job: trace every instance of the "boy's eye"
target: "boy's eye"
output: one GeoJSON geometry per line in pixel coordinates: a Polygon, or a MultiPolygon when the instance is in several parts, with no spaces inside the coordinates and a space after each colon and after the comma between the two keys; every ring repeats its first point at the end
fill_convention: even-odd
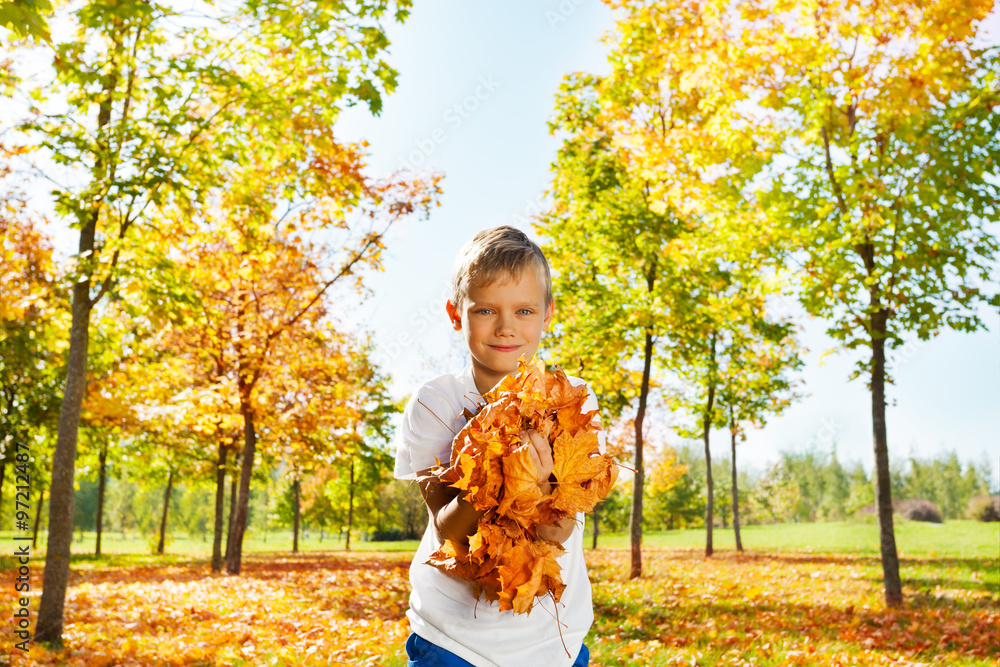
{"type": "Polygon", "coordinates": [[[518,311],[519,314],[528,315],[532,314],[532,310],[527,308],[523,308],[518,311]]]}
{"type": "Polygon", "coordinates": [[[490,314],[490,309],[482,308],[478,309],[474,312],[478,314],[490,314]]]}

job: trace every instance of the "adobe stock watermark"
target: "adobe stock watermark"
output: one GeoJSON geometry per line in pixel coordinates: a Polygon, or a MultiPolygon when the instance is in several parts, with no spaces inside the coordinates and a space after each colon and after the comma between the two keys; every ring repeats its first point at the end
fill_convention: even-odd
{"type": "Polygon", "coordinates": [[[525,197],[521,210],[511,214],[508,220],[507,224],[523,231],[527,231],[532,225],[547,209],[547,205],[545,193],[543,192],[531,197],[525,197]]]}
{"type": "Polygon", "coordinates": [[[550,30],[553,30],[568,21],[587,0],[561,0],[554,9],[547,9],[544,14],[550,30]]]}
{"type": "Polygon", "coordinates": [[[820,420],[820,425],[811,438],[806,442],[805,446],[806,450],[812,450],[816,449],[824,451],[829,450],[836,442],[836,438],[837,434],[840,430],[841,425],[832,418],[825,417],[820,420]]]}
{"type": "Polygon", "coordinates": [[[410,314],[405,321],[405,325],[391,339],[387,344],[381,346],[374,359],[377,366],[381,368],[387,368],[404,350],[411,349],[417,344],[416,336],[424,332],[433,322],[446,320],[446,303],[451,297],[451,291],[450,286],[445,286],[437,296],[410,314]]]}
{"type": "Polygon", "coordinates": [[[400,170],[414,171],[425,163],[432,156],[437,152],[438,148],[448,140],[450,133],[455,131],[466,121],[491,97],[501,84],[493,75],[479,76],[477,84],[471,93],[447,109],[442,115],[443,125],[436,126],[428,135],[414,141],[414,149],[400,160],[399,166],[400,170]]]}
{"type": "Polygon", "coordinates": [[[916,357],[922,348],[926,345],[927,341],[922,340],[914,334],[902,337],[903,343],[899,346],[892,350],[890,359],[892,369],[897,370],[916,357]]]}

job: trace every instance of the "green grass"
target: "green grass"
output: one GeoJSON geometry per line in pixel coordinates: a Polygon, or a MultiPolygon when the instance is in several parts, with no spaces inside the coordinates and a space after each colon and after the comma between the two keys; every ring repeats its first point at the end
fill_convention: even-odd
{"type": "MultiPolygon", "coordinates": [[[[827,522],[746,526],[740,530],[745,551],[757,553],[828,553],[877,556],[879,552],[878,526],[874,523],[852,522],[827,522]]],[[[923,523],[896,519],[895,528],[897,549],[901,558],[948,558],[997,560],[1000,556],[1000,523],[985,523],[973,521],[949,521],[942,524],[923,523]]],[[[128,562],[140,564],[146,556],[151,564],[207,559],[211,556],[211,543],[198,536],[175,535],[168,540],[164,556],[153,556],[154,540],[145,536],[128,535],[124,540],[120,532],[106,532],[102,537],[102,561],[106,562],[116,556],[130,555],[128,562]]],[[[652,531],[644,534],[642,546],[650,548],[705,549],[705,528],[669,531],[652,531]]],[[[244,541],[244,553],[291,552],[292,538],[289,530],[264,535],[248,534],[244,541]]],[[[414,552],[418,545],[418,541],[368,542],[352,539],[351,551],[414,552]]],[[[307,539],[300,535],[299,552],[342,551],[345,547],[344,540],[327,536],[323,540],[313,531],[307,539]]],[[[84,532],[82,541],[75,532],[72,549],[74,563],[92,561],[96,536],[94,532],[84,532]]],[[[735,538],[731,527],[713,530],[713,545],[716,551],[735,550],[735,538]]],[[[599,535],[599,547],[624,548],[629,547],[629,537],[626,533],[606,534],[599,535]]],[[[44,559],[45,537],[43,532],[38,539],[38,549],[32,552],[32,560],[44,559]]],[[[15,533],[0,531],[0,540],[8,542],[15,533]]],[[[584,539],[585,547],[590,547],[592,537],[588,534],[584,539]]]]}
{"type": "MultiPolygon", "coordinates": [[[[752,552],[781,553],[786,551],[800,553],[831,553],[861,555],[876,555],[880,554],[878,528],[875,523],[829,522],[749,526],[741,528],[741,539],[745,550],[752,552]]],[[[897,520],[894,524],[897,550],[901,558],[979,558],[996,560],[1000,555],[1000,523],[985,523],[973,521],[950,521],[940,524],[897,520]]],[[[705,549],[706,534],[704,528],[650,532],[643,535],[643,547],[705,549]]],[[[735,550],[735,537],[731,528],[713,530],[713,546],[715,550],[735,550]]],[[[598,547],[621,548],[629,546],[628,534],[600,534],[598,547]]],[[[585,545],[589,547],[591,543],[589,534],[585,539],[585,545]]]]}
{"type": "MultiPolygon", "coordinates": [[[[96,533],[84,531],[82,541],[79,532],[75,532],[71,550],[73,564],[98,564],[110,567],[129,565],[161,565],[207,561],[211,559],[212,541],[204,541],[201,536],[189,537],[183,534],[172,536],[167,542],[163,556],[154,554],[157,540],[141,535],[130,534],[124,540],[120,532],[105,532],[102,536],[102,555],[99,559],[94,556],[96,533]]],[[[244,553],[290,553],[292,549],[292,537],[290,531],[272,533],[266,536],[251,534],[244,539],[243,548],[244,553]]],[[[349,550],[360,552],[415,552],[419,541],[369,542],[353,539],[349,550]]],[[[300,535],[299,546],[300,553],[341,551],[345,549],[345,541],[328,536],[321,541],[316,533],[311,532],[308,539],[300,535]]],[[[38,549],[31,552],[31,564],[42,564],[45,554],[46,536],[43,531],[38,537],[38,549]]],[[[9,531],[0,531],[0,542],[12,544],[11,539],[16,533],[9,531]]],[[[13,560],[4,554],[0,556],[0,569],[10,568],[13,560]]]]}

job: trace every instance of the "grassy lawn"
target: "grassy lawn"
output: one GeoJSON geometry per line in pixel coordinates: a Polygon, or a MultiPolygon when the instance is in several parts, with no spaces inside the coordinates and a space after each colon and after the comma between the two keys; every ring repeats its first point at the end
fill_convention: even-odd
{"type": "MultiPolygon", "coordinates": [[[[587,640],[593,665],[953,665],[971,667],[1000,664],[1000,525],[955,521],[938,526],[903,522],[896,526],[904,581],[905,607],[887,610],[883,602],[877,537],[873,524],[796,524],[747,528],[744,534],[745,555],[732,550],[732,531],[715,531],[716,555],[704,559],[704,531],[659,532],[644,537],[643,577],[628,580],[628,538],[623,535],[601,536],[599,550],[586,552],[594,591],[595,624],[587,640]]],[[[58,652],[34,645],[27,655],[14,651],[11,665],[405,665],[407,567],[416,544],[352,542],[352,552],[322,550],[314,537],[302,544],[303,554],[279,553],[285,538],[248,539],[242,574],[238,577],[209,574],[206,562],[210,545],[176,539],[165,556],[151,556],[145,540],[105,541],[105,550],[119,552],[97,559],[85,553],[75,555],[66,606],[66,647],[58,652]]],[[[37,608],[42,558],[33,558],[31,612],[34,619],[37,608]]],[[[10,622],[0,623],[0,643],[8,647],[13,641],[10,622]]],[[[87,541],[78,544],[81,552],[92,550],[87,541]]],[[[322,546],[344,546],[326,539],[322,546]]]]}
{"type": "MultiPolygon", "coordinates": [[[[752,552],[781,553],[833,553],[867,555],[879,555],[878,527],[875,523],[829,522],[749,526],[741,528],[741,540],[745,550],[752,552]]],[[[908,521],[897,519],[894,525],[897,549],[901,558],[916,557],[948,557],[997,559],[1000,555],[1000,523],[985,523],[973,521],[951,521],[941,524],[908,521]]],[[[644,533],[643,546],[662,548],[683,548],[704,549],[706,537],[704,528],[663,532],[644,533]]],[[[734,531],[730,528],[713,530],[713,545],[716,550],[735,550],[734,531]]],[[[627,534],[601,534],[598,547],[624,548],[630,545],[627,534]]],[[[591,545],[589,534],[584,544],[591,545]]]]}
{"type": "MultiPolygon", "coordinates": [[[[164,556],[154,555],[157,540],[146,536],[131,534],[124,538],[120,532],[105,532],[102,536],[102,558],[97,560],[93,557],[96,540],[95,532],[84,532],[81,540],[78,531],[71,546],[72,562],[77,563],[111,560],[120,563],[167,563],[211,560],[212,541],[204,541],[201,536],[190,537],[182,533],[170,536],[166,543],[164,556]]],[[[292,537],[289,531],[265,535],[249,534],[244,539],[244,553],[288,553],[292,551],[292,537]]],[[[411,552],[416,551],[419,541],[368,542],[353,538],[349,550],[361,552],[411,552]]],[[[322,540],[312,531],[307,539],[300,534],[299,551],[303,553],[316,552],[343,551],[345,546],[344,540],[327,536],[322,540]]],[[[38,549],[33,551],[33,561],[44,561],[46,537],[44,532],[38,535],[38,549]]],[[[9,543],[15,533],[0,531],[0,541],[9,543]]]]}

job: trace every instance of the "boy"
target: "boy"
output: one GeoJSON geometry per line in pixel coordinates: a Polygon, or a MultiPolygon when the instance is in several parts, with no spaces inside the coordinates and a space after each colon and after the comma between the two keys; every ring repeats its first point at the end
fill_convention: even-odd
{"type": "MultiPolygon", "coordinates": [[[[560,542],[566,551],[559,559],[566,588],[556,609],[550,596],[537,598],[529,615],[498,610],[497,605],[477,601],[468,582],[450,576],[425,562],[446,538],[467,545],[482,515],[455,489],[443,484],[431,472],[436,458],[448,465],[453,438],[465,424],[464,409],[475,411],[483,396],[508,374],[516,373],[518,358],[531,359],[555,312],[548,265],[539,247],[517,229],[507,226],[480,231],[462,250],[455,265],[452,282],[453,294],[445,307],[453,328],[463,333],[472,362],[458,374],[445,374],[422,385],[408,402],[397,438],[395,477],[418,480],[431,519],[410,568],[411,596],[407,615],[413,632],[406,644],[410,667],[453,665],[483,667],[554,667],[587,666],[589,653],[583,642],[593,620],[591,590],[583,556],[582,539],[583,513],[537,529],[540,538],[560,542]]],[[[550,493],[551,451],[545,439],[531,429],[520,436],[530,444],[541,492],[550,493]]],[[[582,409],[597,411],[597,400],[592,391],[582,409]]],[[[574,385],[583,381],[570,377],[574,385]]]]}

